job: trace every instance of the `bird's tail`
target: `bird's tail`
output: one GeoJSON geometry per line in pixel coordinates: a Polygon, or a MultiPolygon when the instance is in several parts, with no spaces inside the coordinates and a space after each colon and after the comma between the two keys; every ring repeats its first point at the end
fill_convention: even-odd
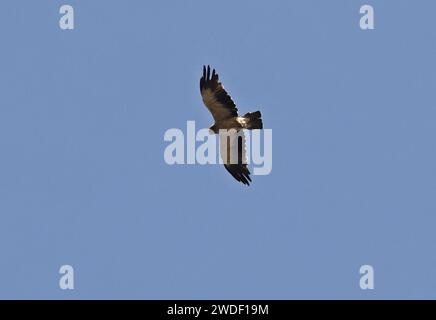
{"type": "Polygon", "coordinates": [[[255,111],[257,112],[248,113],[243,116],[243,117],[247,120],[245,129],[263,129],[263,123],[261,117],[261,112],[259,111],[255,111]]]}

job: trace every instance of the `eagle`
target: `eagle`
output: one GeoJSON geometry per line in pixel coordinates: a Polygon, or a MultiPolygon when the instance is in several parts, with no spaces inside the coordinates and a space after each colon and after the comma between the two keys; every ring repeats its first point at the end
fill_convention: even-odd
{"type": "Polygon", "coordinates": [[[210,66],[203,66],[203,74],[200,80],[200,90],[203,102],[214,118],[215,123],[209,128],[212,134],[219,134],[220,142],[220,153],[225,168],[236,180],[248,186],[251,183],[250,172],[247,166],[246,151],[246,141],[243,129],[263,129],[263,124],[260,111],[253,112],[249,112],[242,116],[238,116],[238,110],[230,95],[226,91],[220,81],[215,69],[211,70],[210,66]]]}

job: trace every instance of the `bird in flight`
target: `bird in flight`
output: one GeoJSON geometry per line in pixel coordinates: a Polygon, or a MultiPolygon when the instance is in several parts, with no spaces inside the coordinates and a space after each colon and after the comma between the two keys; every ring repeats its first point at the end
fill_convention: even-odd
{"type": "Polygon", "coordinates": [[[215,123],[209,129],[215,134],[219,134],[220,142],[220,151],[224,166],[229,173],[238,181],[248,186],[251,183],[250,172],[247,166],[246,151],[246,141],[243,129],[263,129],[263,124],[260,111],[246,113],[245,115],[239,117],[237,107],[230,96],[226,91],[221,83],[215,69],[211,70],[210,66],[203,66],[203,74],[200,80],[200,91],[204,103],[213,116],[215,123]]]}

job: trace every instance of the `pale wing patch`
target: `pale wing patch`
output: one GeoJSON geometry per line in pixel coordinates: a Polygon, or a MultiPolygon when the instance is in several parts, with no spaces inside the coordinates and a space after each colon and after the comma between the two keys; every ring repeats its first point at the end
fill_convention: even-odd
{"type": "Polygon", "coordinates": [[[242,128],[246,128],[247,126],[248,119],[243,117],[237,117],[236,120],[242,127],[242,128]]]}

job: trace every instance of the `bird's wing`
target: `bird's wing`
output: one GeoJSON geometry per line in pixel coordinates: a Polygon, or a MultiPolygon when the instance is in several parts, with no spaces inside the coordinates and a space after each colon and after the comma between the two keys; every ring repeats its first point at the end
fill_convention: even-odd
{"type": "Polygon", "coordinates": [[[220,140],[220,152],[223,163],[228,172],[238,181],[244,184],[249,185],[251,181],[250,172],[247,167],[246,146],[246,141],[245,136],[243,130],[229,129],[231,130],[220,130],[219,134],[220,140]]]}
{"type": "Polygon", "coordinates": [[[218,75],[213,68],[212,74],[209,66],[206,68],[204,65],[203,70],[203,75],[200,81],[200,89],[202,97],[204,103],[211,113],[215,121],[216,122],[225,119],[238,116],[238,111],[235,104],[230,96],[219,81],[218,75]]]}

